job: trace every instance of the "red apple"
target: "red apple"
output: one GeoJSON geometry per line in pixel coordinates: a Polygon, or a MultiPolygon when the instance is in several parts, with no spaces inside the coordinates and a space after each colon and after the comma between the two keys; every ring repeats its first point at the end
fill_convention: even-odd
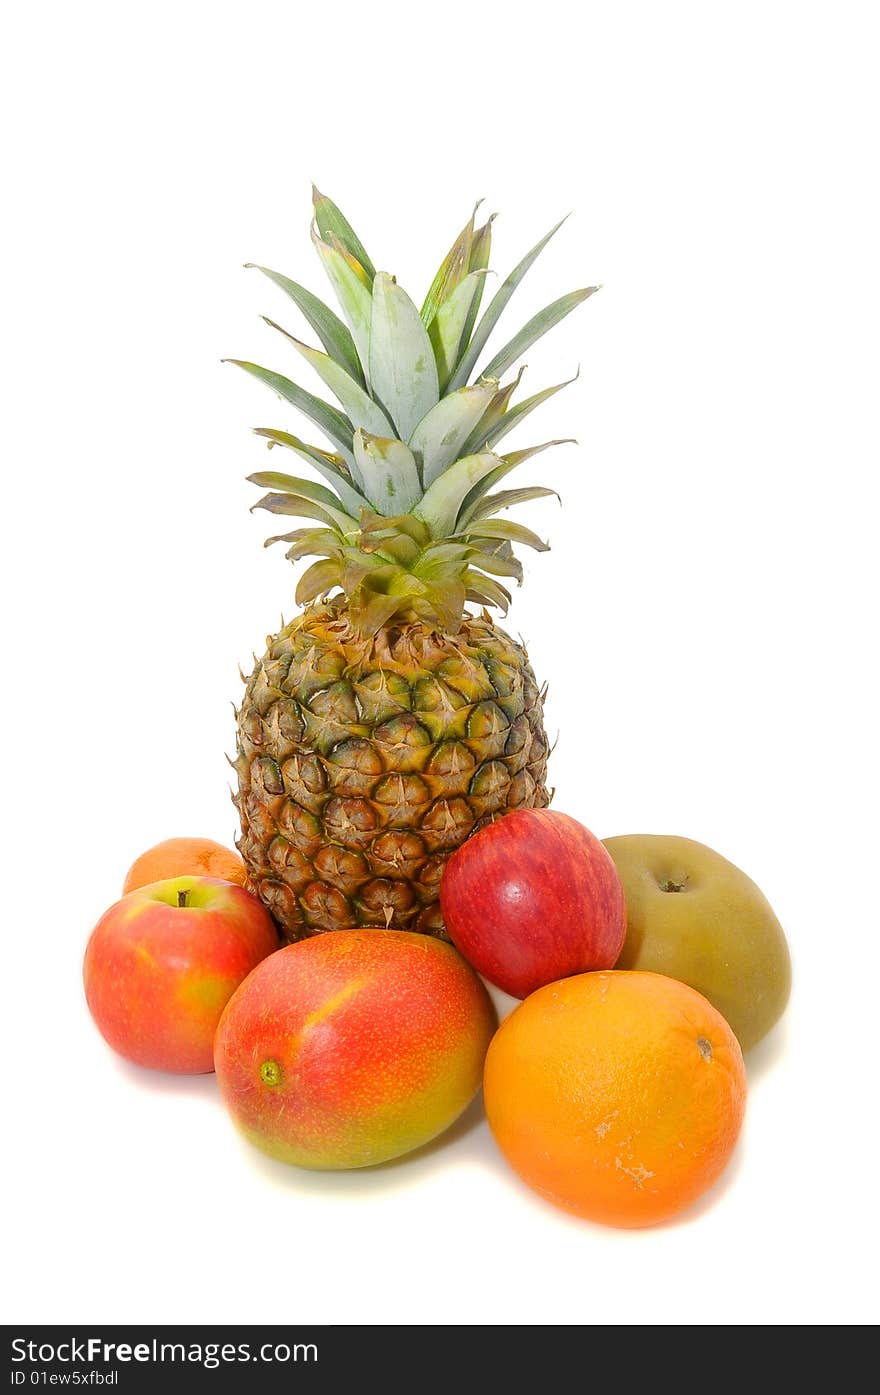
{"type": "Polygon", "coordinates": [[[566,814],[544,809],[516,810],[480,830],[457,850],[446,864],[439,895],[446,928],[457,948],[480,973],[510,995],[521,998],[556,979],[613,966],[624,944],[626,921],[623,889],[615,865],[602,843],[584,826],[566,814]]]}
{"type": "Polygon", "coordinates": [[[106,911],[90,936],[84,960],[84,985],[89,1009],[102,1035],[118,1053],[139,1065],[180,1073],[203,1073],[213,1071],[213,1039],[222,1011],[235,989],[257,964],[280,946],[274,923],[262,903],[239,886],[213,878],[184,876],[143,886],[125,896],[106,911]]]}

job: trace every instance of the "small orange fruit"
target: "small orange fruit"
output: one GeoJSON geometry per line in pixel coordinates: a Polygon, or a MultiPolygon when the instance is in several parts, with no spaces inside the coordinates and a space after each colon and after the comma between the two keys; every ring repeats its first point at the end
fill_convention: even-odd
{"type": "Polygon", "coordinates": [[[682,983],[660,974],[611,970],[575,976],[538,989],[507,1018],[492,1041],[485,1064],[485,1107],[493,1134],[506,1159],[527,1184],[558,1205],[594,1221],[634,1228],[659,1223],[687,1207],[718,1178],[734,1149],[744,1113],[746,1080],[741,1049],[728,1023],[703,996],[682,983]]]}
{"type": "Polygon", "coordinates": [[[139,856],[129,869],[124,882],[123,894],[155,882],[186,876],[205,876],[247,886],[247,873],[242,859],[230,849],[210,839],[204,838],[172,838],[159,843],[139,856]]]}

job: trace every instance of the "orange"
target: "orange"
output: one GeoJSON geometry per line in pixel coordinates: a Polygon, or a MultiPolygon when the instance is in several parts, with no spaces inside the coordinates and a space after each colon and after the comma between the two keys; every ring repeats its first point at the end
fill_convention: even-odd
{"type": "Polygon", "coordinates": [[[505,1158],[524,1181],[550,1201],[581,1216],[615,1226],[636,1227],[659,1223],[687,1207],[718,1178],[734,1149],[744,1113],[746,1080],[741,1049],[730,1027],[714,1007],[694,989],[660,974],[611,970],[556,981],[532,994],[506,1019],[491,1043],[485,1066],[485,1106],[492,1131],[505,1158]]]}
{"type": "Polygon", "coordinates": [[[128,871],[123,888],[123,894],[154,882],[185,876],[209,876],[247,887],[247,873],[243,862],[237,853],[208,838],[172,838],[159,843],[139,856],[128,871]]]}

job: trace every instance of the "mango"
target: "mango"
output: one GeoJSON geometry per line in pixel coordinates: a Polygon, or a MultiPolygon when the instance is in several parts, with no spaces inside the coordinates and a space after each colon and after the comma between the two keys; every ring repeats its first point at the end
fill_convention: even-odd
{"type": "Polygon", "coordinates": [[[497,1021],[484,985],[450,944],[428,936],[387,929],[331,931],[286,947],[259,965],[232,996],[221,1018],[215,1041],[215,1066],[220,1093],[237,1127],[251,1143],[275,1158],[309,1169],[345,1169],[372,1166],[416,1149],[447,1129],[472,1100],[480,1085],[485,1055],[497,1021]]]}

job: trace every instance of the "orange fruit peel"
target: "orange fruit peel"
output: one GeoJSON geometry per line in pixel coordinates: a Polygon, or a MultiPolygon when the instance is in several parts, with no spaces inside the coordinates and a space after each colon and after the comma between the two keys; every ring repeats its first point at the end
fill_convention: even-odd
{"type": "Polygon", "coordinates": [[[743,1121],[747,1081],[740,1047],[728,1023],[702,995],[682,983],[658,974],[612,970],[575,976],[546,986],[531,995],[506,1019],[493,1040],[486,1060],[484,1086],[486,1111],[495,1139],[508,1162],[528,1185],[554,1203],[581,1216],[615,1226],[636,1227],[661,1223],[690,1205],[718,1179],[733,1151],[743,1121]]]}

